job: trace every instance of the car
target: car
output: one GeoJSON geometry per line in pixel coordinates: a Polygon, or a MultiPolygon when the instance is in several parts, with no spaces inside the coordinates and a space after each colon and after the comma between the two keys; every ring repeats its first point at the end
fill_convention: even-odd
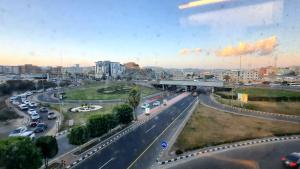
{"type": "Polygon", "coordinates": [[[35,138],[35,135],[33,131],[26,131],[20,134],[21,137],[28,137],[32,140],[36,139],[35,138]]]}
{"type": "Polygon", "coordinates": [[[35,133],[45,132],[43,131],[47,130],[48,126],[44,123],[39,123],[34,130],[35,133]]]}
{"type": "Polygon", "coordinates": [[[161,104],[160,101],[156,101],[151,104],[154,106],[159,106],[161,104]]]}
{"type": "Polygon", "coordinates": [[[48,111],[48,109],[44,107],[41,107],[39,110],[40,113],[47,113],[48,111]]]}
{"type": "Polygon", "coordinates": [[[29,115],[36,114],[37,113],[35,109],[29,109],[27,112],[29,115]]]}
{"type": "Polygon", "coordinates": [[[25,104],[20,104],[19,107],[19,109],[24,111],[28,109],[28,106],[25,104]]]}
{"type": "Polygon", "coordinates": [[[45,91],[42,89],[38,90],[37,89],[36,93],[41,93],[45,91]]]}
{"type": "Polygon", "coordinates": [[[30,91],[28,91],[24,93],[26,96],[31,96],[33,93],[30,91]]]}
{"type": "Polygon", "coordinates": [[[29,103],[30,105],[30,101],[26,100],[24,100],[23,103],[28,105],[29,103]]]}
{"type": "Polygon", "coordinates": [[[20,102],[14,100],[12,103],[14,105],[20,105],[20,102]]]}
{"type": "Polygon", "coordinates": [[[149,107],[149,104],[148,103],[144,103],[141,107],[141,108],[145,109],[149,107]]]}
{"type": "Polygon", "coordinates": [[[57,117],[55,113],[53,112],[49,112],[47,118],[48,116],[48,120],[56,119],[57,117]]]}
{"type": "Polygon", "coordinates": [[[10,99],[11,102],[15,101],[17,98],[18,100],[18,96],[11,96],[10,99]]]}
{"type": "Polygon", "coordinates": [[[27,105],[30,107],[37,107],[38,105],[38,104],[34,102],[31,102],[27,105]]]}
{"type": "Polygon", "coordinates": [[[40,119],[40,115],[37,113],[33,113],[31,116],[32,121],[33,120],[40,119]]]}
{"type": "Polygon", "coordinates": [[[11,132],[10,131],[9,137],[18,136],[20,136],[20,134],[26,132],[27,131],[27,127],[23,126],[24,127],[19,127],[11,132]]]}
{"type": "Polygon", "coordinates": [[[48,92],[53,91],[53,88],[49,88],[45,90],[48,92]]]}
{"type": "Polygon", "coordinates": [[[300,166],[300,152],[294,152],[281,158],[281,160],[284,166],[289,169],[298,169],[300,166]]]}
{"type": "Polygon", "coordinates": [[[41,123],[40,119],[34,119],[36,120],[32,120],[29,125],[31,127],[35,127],[40,123],[41,123]]]}

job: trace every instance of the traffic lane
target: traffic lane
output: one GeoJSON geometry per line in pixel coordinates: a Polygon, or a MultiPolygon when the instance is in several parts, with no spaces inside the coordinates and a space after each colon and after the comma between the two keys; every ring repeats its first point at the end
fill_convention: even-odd
{"type": "Polygon", "coordinates": [[[53,92],[45,92],[41,94],[38,94],[37,98],[39,101],[46,102],[55,103],[59,103],[59,100],[58,99],[54,99],[50,96],[55,93],[53,92]]]}
{"type": "Polygon", "coordinates": [[[245,147],[237,149],[229,150],[197,158],[190,161],[188,161],[170,168],[175,169],[183,169],[181,168],[190,169],[200,169],[198,168],[209,169],[211,168],[216,169],[285,169],[282,164],[280,160],[281,157],[293,152],[300,152],[300,140],[291,140],[293,141],[276,142],[250,146],[251,147],[245,147]]]}
{"type": "Polygon", "coordinates": [[[211,99],[209,95],[200,95],[199,97],[203,103],[204,102],[206,104],[216,108],[226,110],[232,112],[238,113],[239,114],[243,114],[249,116],[261,117],[261,118],[274,120],[285,121],[289,122],[300,123],[300,118],[293,117],[281,116],[275,116],[268,114],[258,113],[254,111],[245,111],[247,110],[240,111],[236,109],[234,109],[230,107],[225,106],[212,100],[211,99]]]}
{"type": "MultiPolygon", "coordinates": [[[[155,164],[156,161],[159,156],[159,154],[164,152],[165,151],[169,151],[167,150],[162,148],[162,145],[161,145],[163,141],[167,142],[167,144],[169,144],[169,140],[173,137],[174,134],[177,130],[180,125],[184,120],[188,114],[192,106],[191,106],[188,108],[187,108],[194,100],[190,101],[186,101],[177,105],[180,105],[182,107],[186,107],[185,112],[184,110],[172,125],[171,125],[169,129],[167,129],[165,133],[158,139],[154,142],[152,146],[139,158],[132,168],[138,169],[143,168],[151,168],[152,165],[155,164]]],[[[196,99],[196,97],[193,98],[196,99]]],[[[167,145],[170,146],[172,145],[167,145]]]]}
{"type": "MultiPolygon", "coordinates": [[[[90,158],[85,160],[75,167],[79,169],[88,169],[99,168],[105,164],[104,168],[119,168],[117,169],[127,168],[131,162],[135,160],[146,148],[171,122],[184,108],[180,107],[176,103],[169,108],[133,131],[122,137],[118,140],[107,147],[100,151],[90,158]],[[148,130],[154,125],[157,126],[152,130],[148,130]]],[[[187,97],[178,102],[179,103],[185,101],[189,102],[192,98],[187,97]]]]}

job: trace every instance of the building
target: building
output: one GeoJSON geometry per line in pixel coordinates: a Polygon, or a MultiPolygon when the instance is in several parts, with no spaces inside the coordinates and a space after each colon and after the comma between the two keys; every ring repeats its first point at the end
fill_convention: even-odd
{"type": "Polygon", "coordinates": [[[219,73],[217,76],[217,79],[226,81],[234,83],[239,81],[242,82],[246,82],[246,83],[255,81],[259,81],[261,79],[259,73],[259,71],[253,70],[241,70],[243,71],[235,70],[229,70],[220,72],[219,73]]]}
{"type": "Polygon", "coordinates": [[[104,61],[99,61],[94,63],[96,64],[95,68],[95,78],[97,79],[108,78],[112,78],[112,79],[120,77],[124,72],[126,67],[118,62],[104,61]]]}

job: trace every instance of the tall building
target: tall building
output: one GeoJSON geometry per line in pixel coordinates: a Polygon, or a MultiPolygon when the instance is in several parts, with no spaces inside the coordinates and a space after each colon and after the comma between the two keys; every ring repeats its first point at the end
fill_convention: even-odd
{"type": "Polygon", "coordinates": [[[228,71],[223,71],[218,74],[217,77],[220,80],[228,80],[230,82],[234,82],[232,83],[238,82],[238,80],[243,82],[256,81],[260,80],[261,78],[258,71],[254,70],[241,70],[243,71],[235,70],[226,70],[228,71]]]}
{"type": "Polygon", "coordinates": [[[104,77],[107,78],[116,78],[124,73],[125,69],[125,67],[121,64],[119,62],[103,61],[97,61],[99,62],[94,62],[96,63],[95,70],[95,78],[100,79],[104,77]]]}

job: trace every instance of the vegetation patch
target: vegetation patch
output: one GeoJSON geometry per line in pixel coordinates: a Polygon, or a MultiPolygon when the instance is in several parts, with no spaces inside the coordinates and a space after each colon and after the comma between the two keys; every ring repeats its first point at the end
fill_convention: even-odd
{"type": "Polygon", "coordinates": [[[274,136],[296,134],[300,133],[300,124],[296,124],[285,122],[281,122],[264,120],[255,118],[236,115],[226,113],[209,108],[202,105],[199,105],[195,111],[179,136],[176,142],[172,148],[174,152],[181,153],[187,151],[205,147],[245,140],[265,137],[274,136]]]}

